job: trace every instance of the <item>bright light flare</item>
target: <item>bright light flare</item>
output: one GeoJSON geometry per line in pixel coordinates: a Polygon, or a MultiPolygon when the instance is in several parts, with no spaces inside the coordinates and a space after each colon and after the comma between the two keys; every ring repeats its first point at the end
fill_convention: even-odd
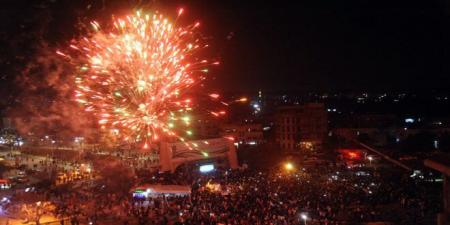
{"type": "Polygon", "coordinates": [[[231,141],[235,141],[235,138],[231,136],[225,136],[227,137],[223,137],[231,141]]]}
{"type": "Polygon", "coordinates": [[[237,102],[246,102],[249,100],[245,97],[243,97],[239,99],[238,98],[237,102]]]}
{"type": "MultiPolygon", "coordinates": [[[[197,57],[197,52],[205,46],[196,29],[200,24],[199,22],[185,27],[178,26],[160,14],[146,14],[138,10],[135,14],[114,20],[112,28],[104,31],[96,21],[91,23],[93,32],[80,39],[77,43],[71,44],[69,50],[77,52],[69,55],[59,51],[55,52],[64,57],[70,57],[78,69],[75,75],[76,90],[75,95],[76,100],[84,107],[86,112],[92,112],[101,128],[120,131],[116,136],[121,136],[122,140],[143,143],[143,148],[149,148],[149,142],[157,140],[162,136],[176,136],[181,140],[181,135],[192,135],[192,131],[181,131],[176,129],[179,122],[184,123],[184,127],[191,124],[188,112],[192,110],[192,100],[185,98],[184,94],[204,78],[203,72],[208,71],[207,65],[218,63],[197,57]]],[[[179,17],[185,10],[181,7],[178,11],[179,17]]],[[[219,94],[211,94],[210,98],[218,98],[219,94]]]]}
{"type": "Polygon", "coordinates": [[[301,213],[300,217],[305,221],[308,220],[308,217],[306,213],[301,213]]]}
{"type": "Polygon", "coordinates": [[[180,16],[184,11],[183,7],[182,9],[181,7],[178,11],[178,16],[180,16]]]}
{"type": "Polygon", "coordinates": [[[288,163],[285,163],[284,168],[288,171],[292,171],[294,169],[294,165],[290,162],[286,162],[288,163]]]}
{"type": "Polygon", "coordinates": [[[216,93],[211,93],[213,94],[209,94],[210,97],[214,99],[218,99],[220,96],[220,95],[216,93]]]}

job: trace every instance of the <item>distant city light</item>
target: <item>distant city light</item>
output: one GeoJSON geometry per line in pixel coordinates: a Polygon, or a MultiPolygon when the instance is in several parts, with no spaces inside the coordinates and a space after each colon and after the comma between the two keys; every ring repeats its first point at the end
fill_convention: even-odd
{"type": "Polygon", "coordinates": [[[237,100],[239,102],[246,102],[248,99],[245,97],[243,97],[237,100]]]}
{"type": "Polygon", "coordinates": [[[256,114],[260,112],[261,110],[261,105],[257,102],[253,103],[251,103],[251,105],[254,109],[254,114],[256,114]]]}
{"type": "MultiPolygon", "coordinates": [[[[84,137],[75,137],[74,140],[75,143],[79,143],[83,141],[84,139],[84,137]]],[[[113,131],[114,133],[114,130],[113,131]]]]}

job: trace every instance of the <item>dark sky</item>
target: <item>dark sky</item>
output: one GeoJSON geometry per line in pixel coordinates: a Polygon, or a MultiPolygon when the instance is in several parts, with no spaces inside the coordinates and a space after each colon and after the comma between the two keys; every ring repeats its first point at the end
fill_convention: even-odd
{"type": "MultiPolygon", "coordinates": [[[[450,29],[449,16],[442,2],[426,1],[351,1],[312,1],[294,5],[277,1],[266,3],[250,4],[243,6],[239,3],[216,4],[211,16],[216,18],[214,22],[215,26],[222,25],[235,32],[235,36],[225,47],[223,70],[224,74],[219,78],[229,86],[244,89],[248,88],[269,90],[336,89],[394,89],[449,88],[448,50],[450,39],[448,35],[450,29]]],[[[209,8],[205,3],[202,8],[209,8]]]]}
{"type": "Polygon", "coordinates": [[[212,51],[221,58],[222,65],[213,71],[214,79],[210,79],[211,86],[224,91],[254,91],[259,89],[271,91],[336,90],[342,89],[367,90],[405,89],[410,90],[423,89],[448,88],[450,84],[449,73],[449,35],[450,25],[448,1],[419,0],[399,1],[386,0],[304,1],[295,4],[291,1],[201,0],[190,1],[100,0],[96,1],[82,0],[47,0],[43,1],[21,0],[3,0],[0,11],[0,45],[2,52],[0,58],[0,75],[3,91],[14,86],[9,84],[17,75],[23,65],[33,57],[34,46],[43,40],[53,47],[62,46],[77,33],[76,23],[79,18],[109,17],[111,13],[119,13],[120,9],[144,6],[152,6],[174,14],[178,7],[183,6],[186,10],[185,20],[202,21],[202,32],[211,38],[212,51]]]}

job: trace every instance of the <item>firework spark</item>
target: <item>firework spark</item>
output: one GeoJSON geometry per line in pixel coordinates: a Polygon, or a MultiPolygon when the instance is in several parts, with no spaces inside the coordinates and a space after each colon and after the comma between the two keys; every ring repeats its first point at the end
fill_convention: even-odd
{"type": "MultiPolygon", "coordinates": [[[[198,58],[197,53],[206,46],[196,31],[200,24],[198,22],[184,27],[178,26],[160,14],[144,14],[138,11],[136,13],[113,21],[112,29],[102,29],[96,21],[91,23],[94,32],[76,43],[69,45],[74,53],[68,54],[58,51],[57,54],[70,58],[77,66],[75,99],[83,106],[85,111],[90,112],[96,117],[99,125],[124,141],[144,143],[145,148],[152,142],[163,136],[172,136],[184,140],[181,136],[190,136],[193,132],[188,128],[191,122],[190,114],[193,100],[187,97],[186,93],[190,91],[194,85],[203,79],[203,75],[208,72],[207,65],[216,65],[220,63],[198,58]]],[[[212,94],[211,98],[219,98],[218,94],[212,94]]],[[[178,17],[183,13],[182,9],[178,11],[178,17]]],[[[226,114],[222,111],[214,114],[221,115],[226,114]]]]}

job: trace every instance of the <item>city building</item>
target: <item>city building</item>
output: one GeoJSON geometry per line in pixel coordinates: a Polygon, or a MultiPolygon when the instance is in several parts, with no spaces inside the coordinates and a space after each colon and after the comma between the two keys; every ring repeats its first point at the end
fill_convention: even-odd
{"type": "Polygon", "coordinates": [[[219,132],[220,130],[218,121],[206,119],[199,119],[194,121],[193,125],[192,125],[194,133],[193,136],[197,138],[212,138],[219,137],[219,132]]]}
{"type": "Polygon", "coordinates": [[[262,143],[264,140],[263,131],[263,127],[261,124],[257,123],[245,123],[241,124],[227,124],[222,126],[221,136],[233,137],[235,141],[236,142],[240,144],[256,145],[262,143]]]}
{"type": "Polygon", "coordinates": [[[309,149],[317,147],[321,145],[327,132],[327,113],[324,104],[318,103],[310,103],[302,105],[283,107],[279,108],[275,117],[276,139],[281,149],[290,151],[303,149],[304,148],[309,149]]]}

